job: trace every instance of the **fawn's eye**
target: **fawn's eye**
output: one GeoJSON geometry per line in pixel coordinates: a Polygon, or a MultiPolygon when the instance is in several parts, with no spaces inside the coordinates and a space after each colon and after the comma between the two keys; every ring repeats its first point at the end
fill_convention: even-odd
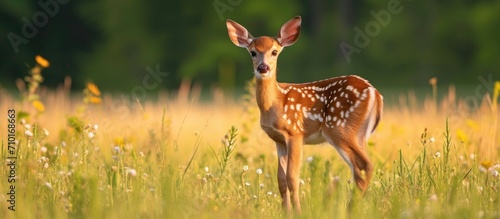
{"type": "Polygon", "coordinates": [[[277,56],[278,51],[277,50],[273,50],[272,52],[272,56],[277,56]]]}
{"type": "Polygon", "coordinates": [[[256,57],[257,54],[255,53],[257,52],[251,51],[250,53],[252,57],[256,57]]]}

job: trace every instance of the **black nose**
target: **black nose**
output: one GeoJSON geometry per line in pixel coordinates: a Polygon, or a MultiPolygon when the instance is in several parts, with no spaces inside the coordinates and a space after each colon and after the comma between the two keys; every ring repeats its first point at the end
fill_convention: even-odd
{"type": "Polygon", "coordinates": [[[261,64],[257,67],[257,71],[262,74],[265,73],[269,72],[270,69],[268,65],[264,64],[261,64]]]}

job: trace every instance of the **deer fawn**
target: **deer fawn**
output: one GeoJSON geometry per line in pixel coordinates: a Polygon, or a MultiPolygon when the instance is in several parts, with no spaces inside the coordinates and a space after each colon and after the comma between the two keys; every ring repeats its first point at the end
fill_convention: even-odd
{"type": "Polygon", "coordinates": [[[337,77],[314,82],[297,84],[285,83],[278,83],[276,79],[277,69],[277,59],[283,48],[295,44],[300,34],[301,17],[297,16],[284,24],[276,37],[261,36],[255,38],[241,25],[231,20],[226,21],[229,37],[235,45],[247,49],[252,58],[256,83],[256,100],[261,113],[260,123],[262,128],[276,144],[278,157],[278,176],[279,190],[281,194],[283,208],[290,212],[292,208],[292,202],[296,212],[301,212],[299,196],[299,173],[302,157],[302,144],[318,144],[326,141],[334,147],[350,167],[355,181],[359,189],[365,191],[372,175],[372,166],[364,150],[368,138],[379,122],[383,108],[383,98],[377,90],[365,79],[353,75],[337,77]]]}

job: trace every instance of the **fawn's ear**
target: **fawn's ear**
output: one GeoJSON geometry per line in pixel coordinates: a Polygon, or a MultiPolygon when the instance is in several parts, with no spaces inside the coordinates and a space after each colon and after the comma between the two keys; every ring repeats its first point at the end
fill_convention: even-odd
{"type": "Polygon", "coordinates": [[[235,45],[240,47],[247,48],[250,44],[254,38],[252,36],[243,26],[229,19],[227,19],[226,24],[228,30],[228,34],[230,39],[235,45]]]}
{"type": "Polygon", "coordinates": [[[297,16],[285,23],[282,27],[277,37],[276,37],[281,46],[284,47],[293,45],[297,40],[300,34],[301,18],[300,16],[297,16]]]}

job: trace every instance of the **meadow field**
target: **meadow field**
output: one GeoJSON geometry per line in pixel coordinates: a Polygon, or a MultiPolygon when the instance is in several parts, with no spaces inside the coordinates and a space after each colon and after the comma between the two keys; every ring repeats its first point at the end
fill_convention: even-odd
{"type": "MultiPolygon", "coordinates": [[[[70,81],[54,90],[44,89],[32,74],[27,84],[18,84],[19,92],[0,90],[1,142],[0,218],[195,218],[275,218],[283,215],[276,177],[277,158],[274,144],[259,127],[259,113],[254,100],[251,82],[245,96],[235,99],[226,97],[222,91],[213,90],[211,101],[200,101],[199,92],[188,88],[182,88],[174,94],[162,92],[149,98],[135,99],[125,95],[111,94],[90,83],[83,92],[70,93],[70,81]],[[16,133],[9,136],[12,129],[16,133]]],[[[370,139],[367,151],[374,165],[374,176],[365,196],[350,195],[355,187],[351,182],[351,174],[347,165],[330,145],[305,146],[303,164],[301,168],[301,198],[303,213],[297,218],[381,218],[500,218],[500,144],[498,99],[500,83],[493,87],[481,87],[484,94],[471,93],[460,98],[455,93],[461,88],[450,86],[438,99],[435,91],[439,85],[435,80],[421,99],[410,91],[390,97],[386,95],[387,102],[380,125],[370,139]],[[349,214],[347,207],[349,202],[353,204],[349,214]]]]}

